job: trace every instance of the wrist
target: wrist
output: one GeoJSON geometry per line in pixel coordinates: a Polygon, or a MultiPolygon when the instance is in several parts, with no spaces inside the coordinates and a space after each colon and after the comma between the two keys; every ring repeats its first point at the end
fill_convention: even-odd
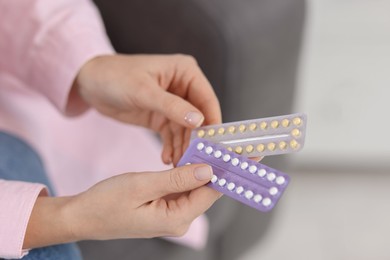
{"type": "Polygon", "coordinates": [[[66,226],[66,231],[67,237],[73,241],[79,241],[83,240],[92,239],[93,235],[88,232],[88,226],[93,225],[90,220],[86,219],[88,207],[86,207],[84,192],[70,197],[68,197],[67,201],[62,204],[61,209],[61,214],[63,219],[66,226]]]}
{"type": "Polygon", "coordinates": [[[85,86],[92,85],[96,84],[91,82],[91,78],[95,79],[99,77],[99,73],[95,73],[94,67],[99,61],[101,57],[105,57],[108,55],[98,56],[94,57],[87,61],[82,65],[74,79],[72,87],[69,93],[68,99],[68,103],[66,111],[67,115],[72,116],[80,114],[84,112],[90,108],[89,97],[89,93],[85,86]]]}
{"type": "Polygon", "coordinates": [[[78,225],[76,224],[77,219],[69,206],[72,203],[73,197],[48,197],[42,196],[37,198],[37,199],[30,217],[25,236],[23,247],[24,249],[31,248],[42,247],[57,244],[72,242],[79,240],[78,236],[73,227],[78,225]]]}

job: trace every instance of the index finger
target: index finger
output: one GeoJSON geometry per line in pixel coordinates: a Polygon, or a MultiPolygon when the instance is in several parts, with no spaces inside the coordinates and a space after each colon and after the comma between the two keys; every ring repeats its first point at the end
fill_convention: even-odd
{"type": "Polygon", "coordinates": [[[219,101],[210,83],[197,65],[195,71],[195,76],[189,84],[188,89],[188,100],[196,107],[202,112],[205,117],[204,125],[213,124],[218,124],[222,123],[222,118],[220,106],[219,101]]]}
{"type": "Polygon", "coordinates": [[[188,101],[203,113],[205,120],[202,124],[218,124],[222,122],[222,119],[219,101],[210,83],[202,71],[193,57],[189,56],[179,56],[178,63],[176,67],[176,74],[174,78],[173,84],[171,84],[171,90],[188,101]]]}

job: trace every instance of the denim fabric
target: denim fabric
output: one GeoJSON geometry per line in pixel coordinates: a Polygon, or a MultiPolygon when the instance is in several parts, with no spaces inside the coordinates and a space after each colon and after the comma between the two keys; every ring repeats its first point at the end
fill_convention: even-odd
{"type": "MultiPolygon", "coordinates": [[[[18,138],[6,133],[0,132],[0,179],[41,183],[46,185],[53,195],[54,191],[45,173],[44,166],[37,153],[27,144],[18,138]]],[[[82,258],[78,248],[75,244],[65,244],[34,249],[30,251],[28,255],[21,259],[28,260],[81,260],[82,258]]]]}
{"type": "Polygon", "coordinates": [[[29,182],[35,182],[45,184],[49,189],[52,195],[54,192],[45,173],[44,166],[37,153],[27,144],[21,140],[14,136],[8,135],[10,134],[0,132],[0,178],[7,180],[17,180],[29,182]]]}
{"type": "Polygon", "coordinates": [[[73,244],[64,244],[46,247],[30,250],[29,254],[22,258],[22,260],[82,260],[81,255],[78,248],[75,244],[71,243],[73,244]]]}

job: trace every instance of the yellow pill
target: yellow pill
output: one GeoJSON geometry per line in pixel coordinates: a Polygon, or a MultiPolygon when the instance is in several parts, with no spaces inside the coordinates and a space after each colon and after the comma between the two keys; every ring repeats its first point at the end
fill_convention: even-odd
{"type": "Polygon", "coordinates": [[[246,126],[244,125],[240,125],[239,127],[239,131],[242,133],[246,130],[246,126]]]}
{"type": "Polygon", "coordinates": [[[263,130],[265,130],[267,127],[267,123],[265,122],[261,122],[260,124],[260,128],[263,130]]]}
{"type": "Polygon", "coordinates": [[[208,132],[209,137],[210,136],[214,136],[215,134],[215,129],[209,129],[208,132]]]}
{"type": "Polygon", "coordinates": [[[291,134],[295,137],[299,137],[300,135],[301,134],[299,129],[293,129],[291,132],[291,134]]]}
{"type": "Polygon", "coordinates": [[[200,138],[204,137],[205,133],[205,131],[203,130],[199,130],[197,134],[199,138],[200,136],[200,138]]]}
{"type": "Polygon", "coordinates": [[[272,121],[271,123],[271,127],[275,129],[278,128],[279,124],[279,122],[275,120],[276,121],[272,121]]]}
{"type": "Polygon", "coordinates": [[[258,126],[254,123],[253,123],[249,125],[249,129],[252,131],[255,131],[257,127],[258,126]]]}
{"type": "Polygon", "coordinates": [[[285,150],[287,147],[287,143],[283,141],[282,140],[279,144],[279,147],[281,150],[285,150]]]}
{"type": "Polygon", "coordinates": [[[271,143],[273,142],[269,143],[267,146],[268,150],[273,151],[274,151],[276,147],[275,143],[271,143]]]}
{"type": "Polygon", "coordinates": [[[228,131],[230,134],[234,134],[236,130],[235,126],[230,126],[228,129],[228,131]]]}
{"type": "Polygon", "coordinates": [[[291,142],[290,140],[290,144],[291,148],[295,149],[299,148],[299,144],[296,140],[292,140],[291,142]]]}
{"type": "Polygon", "coordinates": [[[246,148],[246,152],[248,153],[252,153],[254,149],[253,145],[248,145],[246,148]]]}
{"type": "Polygon", "coordinates": [[[228,147],[227,150],[229,151],[233,151],[232,147],[228,147]]]}
{"type": "Polygon", "coordinates": [[[288,127],[290,125],[290,121],[287,119],[283,119],[282,122],[282,126],[284,127],[288,127]]]}
{"type": "Polygon", "coordinates": [[[222,127],[218,129],[218,134],[223,135],[225,133],[225,129],[222,127]]]}
{"type": "Polygon", "coordinates": [[[258,144],[256,148],[258,152],[263,152],[265,148],[264,144],[259,144],[259,146],[258,144]]]}
{"type": "Polygon", "coordinates": [[[243,150],[244,149],[240,146],[238,146],[235,148],[235,152],[238,154],[242,154],[243,150]]]}
{"type": "Polygon", "coordinates": [[[293,124],[297,126],[301,125],[302,121],[299,117],[297,117],[293,119],[293,124]]]}

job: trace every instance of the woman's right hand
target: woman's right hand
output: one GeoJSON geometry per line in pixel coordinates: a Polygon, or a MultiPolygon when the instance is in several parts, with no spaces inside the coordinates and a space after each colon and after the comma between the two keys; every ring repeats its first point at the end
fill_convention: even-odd
{"type": "Polygon", "coordinates": [[[212,170],[210,166],[198,164],[193,164],[161,172],[126,173],[109,178],[95,185],[85,192],[75,196],[54,198],[42,196],[38,198],[31,215],[24,243],[24,248],[32,248],[87,239],[95,239],[99,240],[123,238],[147,238],[163,236],[180,236],[184,234],[193,220],[207,210],[222,194],[204,185],[212,178],[212,170]]]}

